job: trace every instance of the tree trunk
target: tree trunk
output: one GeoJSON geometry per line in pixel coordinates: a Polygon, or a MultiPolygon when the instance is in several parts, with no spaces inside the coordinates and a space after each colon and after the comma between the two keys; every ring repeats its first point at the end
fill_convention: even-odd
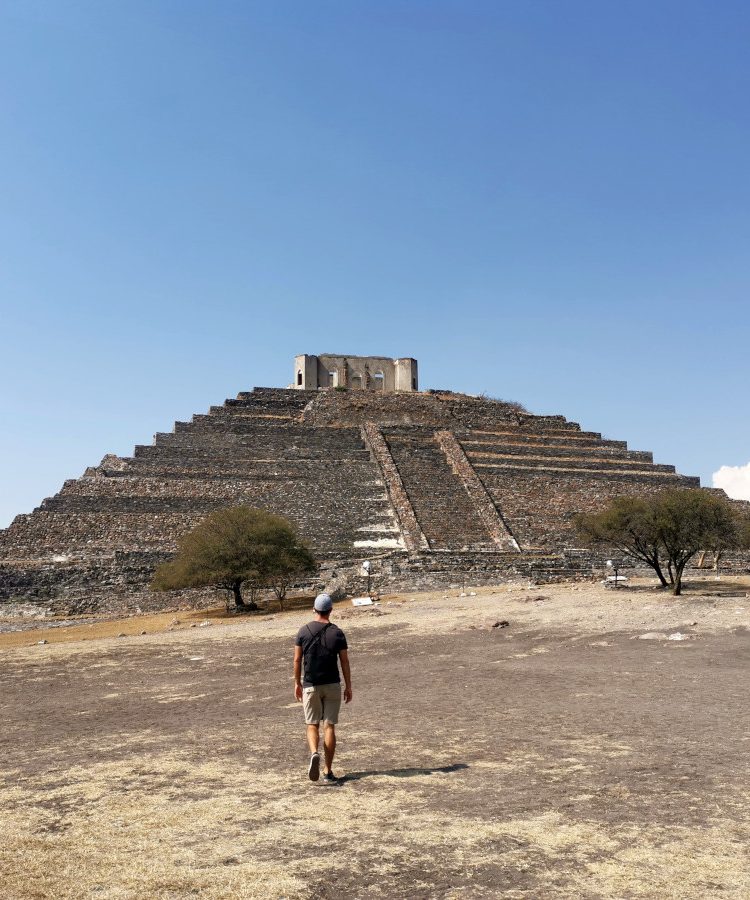
{"type": "Polygon", "coordinates": [[[258,606],[252,598],[248,603],[243,599],[241,589],[242,581],[237,580],[233,582],[231,587],[235,602],[236,608],[244,610],[257,610],[258,606]]]}
{"type": "Polygon", "coordinates": [[[704,566],[705,559],[706,555],[706,551],[704,550],[705,551],[701,551],[697,564],[697,568],[702,569],[704,566]]]}
{"type": "Polygon", "coordinates": [[[242,596],[241,591],[241,581],[234,581],[231,586],[236,608],[247,608],[242,596]]]}
{"type": "Polygon", "coordinates": [[[658,577],[662,588],[668,587],[668,583],[664,575],[662,570],[658,559],[654,559],[649,561],[649,563],[654,570],[658,577]]]}
{"type": "Polygon", "coordinates": [[[674,586],[675,584],[675,576],[673,571],[672,562],[671,560],[668,560],[667,566],[668,570],[670,584],[674,586]]]}
{"type": "Polygon", "coordinates": [[[246,607],[255,610],[259,609],[256,599],[259,594],[259,589],[257,585],[253,582],[249,582],[249,601],[250,602],[246,601],[246,607]]]}
{"type": "Polygon", "coordinates": [[[673,595],[677,596],[681,595],[682,577],[685,563],[675,565],[675,575],[673,585],[673,595]]]}
{"type": "Polygon", "coordinates": [[[278,581],[273,584],[273,591],[279,603],[279,606],[282,611],[284,610],[284,603],[286,596],[288,584],[283,581],[278,581]]]}

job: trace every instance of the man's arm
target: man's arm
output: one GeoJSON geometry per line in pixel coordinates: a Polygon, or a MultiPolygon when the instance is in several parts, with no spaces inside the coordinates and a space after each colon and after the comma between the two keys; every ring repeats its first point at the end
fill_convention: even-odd
{"type": "Polygon", "coordinates": [[[296,700],[301,701],[303,695],[301,679],[302,677],[302,648],[299,646],[295,646],[294,659],[294,679],[295,685],[294,692],[296,700]]]}
{"type": "Polygon", "coordinates": [[[347,649],[340,650],[340,657],[342,672],[345,684],[344,697],[345,703],[349,703],[352,699],[352,688],[350,666],[347,649]]]}

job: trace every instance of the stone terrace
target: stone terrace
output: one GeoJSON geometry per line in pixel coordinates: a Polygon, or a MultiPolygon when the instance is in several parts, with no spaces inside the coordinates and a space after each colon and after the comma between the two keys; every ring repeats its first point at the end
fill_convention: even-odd
{"type": "Polygon", "coordinates": [[[576,432],[552,427],[540,429],[528,420],[515,428],[468,432],[457,435],[467,455],[522,548],[533,549],[575,546],[576,538],[572,520],[575,513],[599,510],[615,496],[654,492],[670,487],[698,487],[700,479],[678,475],[673,466],[654,464],[650,453],[628,450],[624,442],[604,440],[596,433],[576,432]]]}

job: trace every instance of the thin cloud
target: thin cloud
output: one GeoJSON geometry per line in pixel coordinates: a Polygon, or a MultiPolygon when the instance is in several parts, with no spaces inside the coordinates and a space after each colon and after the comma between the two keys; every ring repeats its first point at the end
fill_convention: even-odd
{"type": "Polygon", "coordinates": [[[743,466],[722,466],[712,475],[713,487],[722,488],[731,499],[750,500],[750,462],[743,466]]]}

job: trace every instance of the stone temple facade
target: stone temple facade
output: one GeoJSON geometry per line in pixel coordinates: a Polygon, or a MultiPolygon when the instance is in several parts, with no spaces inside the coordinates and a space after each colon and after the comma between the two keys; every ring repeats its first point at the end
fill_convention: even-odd
{"type": "Polygon", "coordinates": [[[0,601],[26,600],[61,610],[157,608],[166,598],[147,589],[154,567],[174,552],[177,538],[218,507],[241,504],[267,508],[291,519],[323,565],[317,587],[348,581],[352,591],[363,559],[371,559],[376,588],[416,589],[439,585],[482,584],[519,576],[542,580],[593,573],[604,561],[579,548],[572,517],[579,511],[599,509],[615,496],[699,485],[698,479],[677,474],[672,466],[655,464],[650,453],[628,449],[624,441],[607,439],[559,416],[531,415],[513,404],[439,391],[314,390],[296,386],[290,389],[256,388],[156,435],[151,445],[137,446],[130,457],[107,456],[27,515],[20,515],[0,535],[0,601]]]}
{"type": "Polygon", "coordinates": [[[317,356],[304,354],[295,357],[294,368],[294,382],[289,386],[302,390],[315,390],[321,388],[345,388],[353,390],[366,390],[380,392],[413,392],[418,390],[418,369],[416,360],[412,358],[400,358],[349,356],[326,354],[317,356]]]}

